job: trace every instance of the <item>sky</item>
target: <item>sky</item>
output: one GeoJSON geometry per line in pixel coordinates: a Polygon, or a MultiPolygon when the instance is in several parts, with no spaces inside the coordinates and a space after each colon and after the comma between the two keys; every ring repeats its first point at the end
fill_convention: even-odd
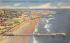
{"type": "Polygon", "coordinates": [[[8,7],[6,8],[11,7],[16,7],[14,8],[18,7],[21,8],[19,7],[26,8],[50,8],[50,7],[54,8],[52,7],[56,8],[60,6],[65,7],[69,7],[70,5],[70,0],[0,0],[0,8],[8,7]]]}

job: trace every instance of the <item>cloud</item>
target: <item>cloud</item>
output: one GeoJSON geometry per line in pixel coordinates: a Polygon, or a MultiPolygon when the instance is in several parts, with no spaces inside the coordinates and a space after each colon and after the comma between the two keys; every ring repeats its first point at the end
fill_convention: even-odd
{"type": "Polygon", "coordinates": [[[25,7],[18,7],[10,6],[6,5],[8,6],[0,6],[0,8],[3,8],[1,9],[6,8],[14,8],[12,9],[16,8],[15,9],[19,8],[17,9],[23,8],[27,8],[25,7]]]}
{"type": "Polygon", "coordinates": [[[49,3],[38,5],[29,6],[29,4],[27,7],[20,3],[15,3],[12,5],[7,4],[5,5],[1,5],[0,8],[31,8],[29,9],[41,8],[48,9],[49,8],[53,9],[62,8],[70,8],[70,6],[62,6],[65,4],[61,2],[59,3],[50,3],[49,1],[49,3]],[[56,4],[53,6],[51,5],[56,4]]]}
{"type": "Polygon", "coordinates": [[[62,2],[58,2],[60,3],[48,3],[40,5],[34,6],[29,7],[33,9],[34,8],[42,8],[46,9],[47,8],[52,8],[50,9],[54,8],[52,9],[63,8],[70,8],[70,6],[63,6],[64,3],[62,2]],[[51,5],[55,4],[54,5],[54,6],[51,5]]]}
{"type": "Polygon", "coordinates": [[[50,5],[53,3],[47,3],[45,4],[44,4],[36,6],[32,6],[29,8],[58,8],[54,6],[54,7],[50,5]]]}
{"type": "Polygon", "coordinates": [[[16,7],[21,5],[21,3],[16,3],[12,5],[16,7]]]}

